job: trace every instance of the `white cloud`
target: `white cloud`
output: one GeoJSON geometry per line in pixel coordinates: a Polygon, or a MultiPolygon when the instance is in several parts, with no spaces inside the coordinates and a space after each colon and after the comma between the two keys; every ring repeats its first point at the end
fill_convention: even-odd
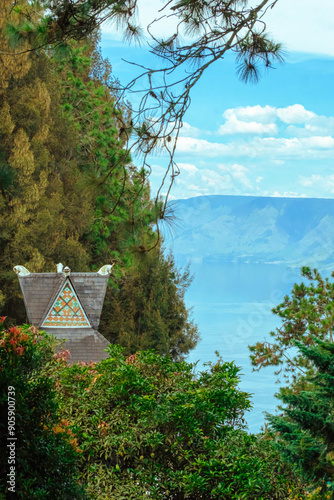
{"type": "MultiPolygon", "coordinates": [[[[255,124],[266,127],[274,124],[282,135],[265,137],[256,134],[236,136],[230,139],[220,137],[216,140],[209,136],[197,135],[202,132],[187,123],[185,130],[189,130],[189,136],[179,137],[175,157],[182,174],[176,178],[173,197],[180,198],[203,195],[220,194],[305,197],[305,192],[310,196],[334,196],[334,176],[323,176],[318,174],[316,168],[328,168],[328,162],[334,160],[334,117],[319,116],[299,104],[282,108],[275,108],[271,106],[250,106],[226,110],[224,116],[228,124],[239,122],[245,127],[255,124]]],[[[153,165],[152,180],[152,187],[161,182],[165,170],[160,166],[153,165]]],[[[168,160],[162,155],[162,165],[168,160]]]]}
{"type": "MultiPolygon", "coordinates": [[[[198,196],[221,194],[238,195],[249,195],[281,197],[332,196],[334,193],[334,174],[330,176],[314,175],[307,176],[301,175],[293,177],[289,174],[288,178],[291,182],[279,181],[273,189],[268,182],[268,176],[263,174],[258,176],[256,166],[251,164],[248,168],[244,165],[239,163],[209,164],[204,168],[191,163],[178,163],[182,173],[177,178],[171,193],[173,199],[188,198],[198,196]]],[[[152,191],[152,195],[154,196],[163,178],[152,175],[151,179],[152,191]]],[[[164,172],[163,166],[154,165],[153,172],[160,173],[164,172]]],[[[167,190],[163,188],[162,195],[167,190]]],[[[268,167],[268,174],[270,177],[270,170],[268,167]]]]}
{"type": "Polygon", "coordinates": [[[301,198],[305,198],[307,197],[306,194],[301,194],[297,192],[293,191],[286,191],[282,193],[281,193],[277,191],[271,192],[273,193],[267,192],[269,197],[270,196],[273,197],[278,197],[301,198]]]}
{"type": "Polygon", "coordinates": [[[272,123],[266,124],[255,122],[246,122],[240,121],[235,117],[233,117],[224,124],[220,126],[218,132],[220,135],[233,134],[277,134],[277,128],[276,124],[272,123]]]}
{"type": "Polygon", "coordinates": [[[308,147],[318,149],[330,149],[334,148],[334,138],[330,136],[325,137],[321,136],[313,136],[315,137],[311,137],[303,139],[300,141],[308,145],[308,147]]]}
{"type": "Polygon", "coordinates": [[[190,156],[204,156],[208,155],[212,157],[218,156],[226,154],[229,150],[229,146],[219,143],[214,143],[203,139],[199,139],[187,137],[179,137],[177,145],[177,153],[186,154],[190,156]]]}
{"type": "Polygon", "coordinates": [[[278,160],[282,160],[282,158],[334,158],[334,138],[330,136],[325,137],[317,136],[312,137],[298,138],[278,138],[270,137],[266,138],[254,137],[247,141],[243,140],[236,140],[226,144],[208,141],[203,139],[198,139],[186,137],[179,138],[177,149],[177,156],[181,159],[195,156],[197,159],[201,158],[242,157],[247,156],[253,158],[264,158],[278,160]]]}
{"type": "Polygon", "coordinates": [[[290,134],[298,137],[313,136],[311,135],[323,136],[334,135],[334,117],[321,116],[314,114],[315,115],[306,122],[304,127],[300,127],[293,125],[289,125],[286,130],[290,134]]]}
{"type": "MultiPolygon", "coordinates": [[[[315,134],[319,128],[319,117],[314,112],[307,110],[302,104],[295,104],[284,108],[276,108],[268,105],[264,106],[258,105],[254,106],[240,107],[227,109],[223,114],[225,121],[218,129],[218,134],[222,135],[233,134],[267,134],[276,135],[278,131],[278,127],[276,122],[289,125],[288,130],[290,133],[297,128],[293,124],[305,124],[304,129],[299,127],[296,131],[306,131],[310,132],[312,126],[315,134]],[[289,126],[294,128],[289,130],[289,126]]],[[[324,132],[329,123],[322,118],[321,122],[324,132]]],[[[329,125],[334,126],[331,120],[329,125]]]]}
{"type": "Polygon", "coordinates": [[[218,132],[220,135],[233,134],[277,134],[277,125],[271,121],[275,118],[275,108],[268,106],[263,107],[259,105],[254,106],[241,107],[228,109],[222,114],[225,119],[225,123],[220,126],[218,132]]]}
{"type": "Polygon", "coordinates": [[[247,175],[248,169],[242,165],[238,164],[224,165],[218,165],[217,169],[204,168],[188,169],[181,169],[181,175],[176,178],[175,187],[173,190],[174,195],[180,198],[184,198],[194,196],[218,194],[231,194],[240,195],[254,193],[255,189],[247,175]]]}
{"type": "MultiPolygon", "coordinates": [[[[334,153],[334,141],[333,137],[323,137],[313,136],[315,137],[297,138],[254,138],[252,145],[254,148],[253,156],[261,156],[266,154],[270,156],[274,155],[286,157],[312,158],[317,157],[333,157],[334,153]]],[[[248,154],[251,154],[250,142],[247,147],[244,148],[243,152],[245,155],[248,148],[248,154]]]]}
{"type": "MultiPolygon", "coordinates": [[[[269,134],[276,135],[278,131],[276,121],[293,126],[292,124],[305,124],[305,130],[312,130],[309,128],[313,125],[315,133],[318,126],[319,117],[313,112],[306,109],[300,104],[296,104],[283,108],[277,108],[267,105],[263,107],[259,105],[254,106],[240,107],[227,109],[223,114],[226,122],[220,126],[217,133],[221,135],[234,134],[269,134]]],[[[297,130],[304,130],[301,127],[297,130]]],[[[324,119],[322,123],[324,126],[324,119]]]]}
{"type": "Polygon", "coordinates": [[[313,174],[309,176],[300,176],[299,179],[301,186],[314,189],[323,193],[327,193],[334,194],[334,175],[329,175],[325,176],[317,174],[313,174]]]}
{"type": "Polygon", "coordinates": [[[237,172],[233,174],[232,175],[232,176],[234,179],[239,181],[241,185],[242,185],[250,190],[254,189],[253,188],[253,186],[251,182],[246,175],[242,172],[237,172]]]}
{"type": "Polygon", "coordinates": [[[296,104],[283,108],[278,108],[276,111],[277,117],[283,122],[289,124],[299,124],[304,123],[312,118],[316,116],[313,112],[307,110],[300,104],[296,104]]]}
{"type": "Polygon", "coordinates": [[[234,116],[243,121],[248,122],[252,122],[252,121],[264,123],[270,123],[275,119],[276,115],[276,108],[272,107],[268,105],[264,106],[258,105],[252,106],[240,107],[228,109],[223,114],[224,118],[229,119],[234,116]]]}
{"type": "Polygon", "coordinates": [[[185,171],[190,175],[194,175],[198,170],[198,169],[195,165],[186,163],[178,163],[178,167],[180,168],[181,172],[185,171]]]}
{"type": "Polygon", "coordinates": [[[228,166],[226,165],[219,165],[219,169],[224,172],[225,172],[233,179],[240,183],[240,185],[252,190],[253,186],[246,174],[247,171],[248,173],[248,169],[242,165],[238,164],[233,164],[228,166]]]}
{"type": "Polygon", "coordinates": [[[180,136],[194,137],[198,137],[204,134],[205,132],[196,127],[191,126],[189,123],[185,122],[183,122],[183,125],[181,129],[180,130],[180,136]]]}

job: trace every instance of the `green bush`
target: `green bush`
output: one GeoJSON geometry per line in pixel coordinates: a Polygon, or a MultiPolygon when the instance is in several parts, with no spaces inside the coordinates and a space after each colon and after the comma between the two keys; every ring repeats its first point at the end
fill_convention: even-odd
{"type": "Polygon", "coordinates": [[[1,449],[7,451],[0,454],[0,493],[6,494],[6,498],[44,499],[68,499],[87,498],[79,484],[77,477],[78,473],[77,464],[81,453],[77,445],[76,438],[67,422],[58,416],[58,406],[54,381],[48,377],[44,370],[55,362],[54,349],[56,342],[54,338],[45,334],[41,335],[36,328],[25,325],[21,327],[12,327],[7,330],[3,328],[4,318],[0,318],[0,427],[1,449]],[[7,488],[11,485],[7,482],[10,466],[15,467],[15,493],[7,488]],[[15,460],[12,454],[12,463],[8,463],[10,458],[8,443],[15,443],[15,460]],[[15,409],[8,411],[8,402],[12,404],[15,399],[15,409]],[[17,437],[11,442],[7,437],[17,437]]]}
{"type": "Polygon", "coordinates": [[[56,381],[63,418],[67,418],[78,437],[79,445],[82,450],[81,476],[93,498],[114,500],[151,498],[157,499],[266,499],[274,500],[291,498],[289,491],[301,492],[299,483],[290,467],[283,463],[267,435],[261,437],[249,436],[245,431],[244,412],[251,407],[248,394],[238,389],[239,369],[232,363],[225,363],[221,360],[208,364],[207,370],[195,376],[194,365],[184,362],[175,363],[150,351],[142,352],[126,357],[119,346],[109,346],[110,357],[100,363],[79,363],[68,366],[65,357],[59,358],[57,368],[51,367],[49,371],[56,381]]]}

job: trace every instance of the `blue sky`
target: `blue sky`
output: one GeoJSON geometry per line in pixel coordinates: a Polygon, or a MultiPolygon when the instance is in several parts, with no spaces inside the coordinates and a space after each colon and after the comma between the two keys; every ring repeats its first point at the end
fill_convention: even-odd
{"type": "MultiPolygon", "coordinates": [[[[309,0],[294,0],[293,6],[286,0],[280,0],[267,19],[268,30],[279,40],[283,42],[287,51],[286,62],[265,74],[257,85],[245,85],[238,80],[235,70],[235,63],[232,57],[228,57],[209,69],[192,93],[192,103],[187,113],[175,157],[181,172],[171,193],[173,199],[203,195],[216,194],[270,196],[315,197],[334,198],[334,102],[333,98],[334,76],[334,4],[326,0],[319,1],[316,6],[309,0]]],[[[124,84],[134,76],[135,68],[123,62],[122,58],[145,64],[150,60],[146,49],[126,46],[110,26],[103,29],[102,45],[103,55],[108,57],[112,64],[114,73],[124,84]]],[[[159,186],[166,166],[166,158],[162,155],[151,159],[153,171],[150,178],[153,196],[159,186]]],[[[151,0],[143,0],[142,19],[143,25],[149,17],[151,0]]],[[[167,22],[165,28],[167,33],[169,27],[167,22]]]]}

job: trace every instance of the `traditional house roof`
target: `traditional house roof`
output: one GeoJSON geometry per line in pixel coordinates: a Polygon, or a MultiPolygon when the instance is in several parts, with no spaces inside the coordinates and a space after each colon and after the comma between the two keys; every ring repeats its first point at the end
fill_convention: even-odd
{"type": "Polygon", "coordinates": [[[29,322],[33,325],[61,339],[67,339],[62,348],[70,350],[70,362],[83,361],[99,361],[107,357],[105,350],[109,343],[97,330],[105,297],[111,266],[103,266],[98,273],[71,273],[69,269],[57,264],[58,273],[31,273],[22,266],[17,266],[13,269],[18,275],[29,322]]]}

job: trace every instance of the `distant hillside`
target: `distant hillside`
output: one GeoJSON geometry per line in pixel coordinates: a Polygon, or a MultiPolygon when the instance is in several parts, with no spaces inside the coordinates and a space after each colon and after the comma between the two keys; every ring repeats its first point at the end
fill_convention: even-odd
{"type": "Polygon", "coordinates": [[[166,247],[172,247],[175,255],[182,260],[231,261],[269,263],[283,262],[293,266],[308,265],[324,268],[331,266],[334,260],[334,199],[310,199],[212,195],[175,201],[175,215],[179,218],[176,230],[171,234],[165,230],[166,247]]]}

